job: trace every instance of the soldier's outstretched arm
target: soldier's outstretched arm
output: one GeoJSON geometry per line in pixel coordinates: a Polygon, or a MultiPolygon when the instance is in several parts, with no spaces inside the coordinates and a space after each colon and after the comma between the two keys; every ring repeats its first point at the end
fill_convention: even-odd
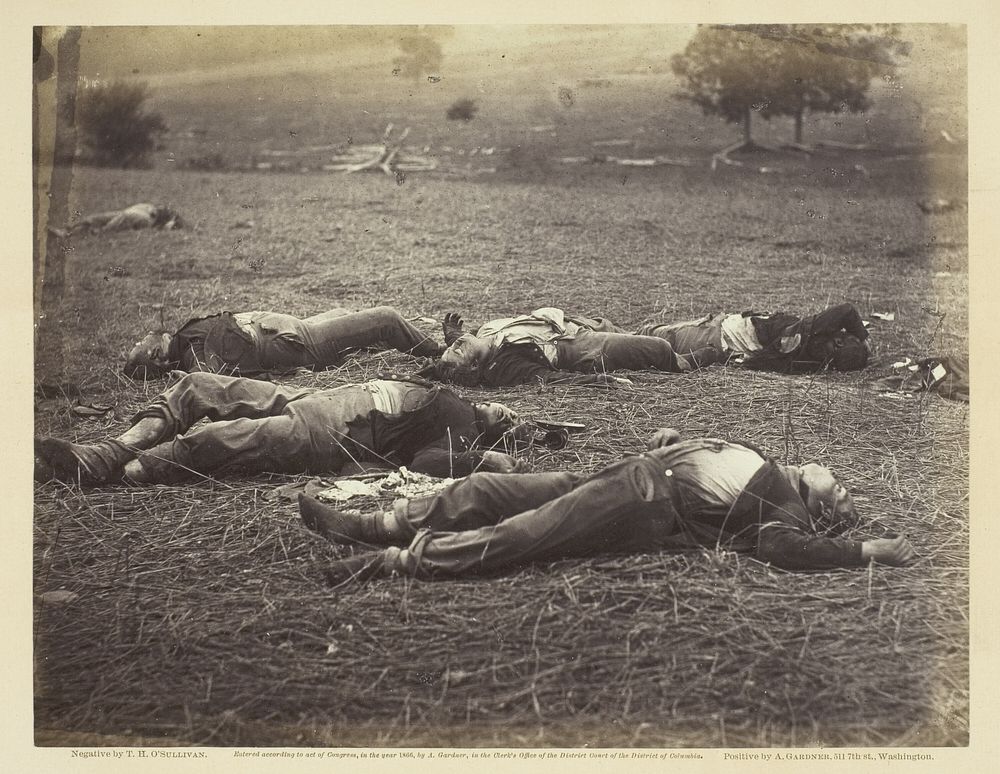
{"type": "Polygon", "coordinates": [[[907,539],[903,536],[894,536],[896,537],[867,540],[862,543],[862,558],[891,566],[905,566],[911,564],[917,557],[916,551],[907,539]]]}

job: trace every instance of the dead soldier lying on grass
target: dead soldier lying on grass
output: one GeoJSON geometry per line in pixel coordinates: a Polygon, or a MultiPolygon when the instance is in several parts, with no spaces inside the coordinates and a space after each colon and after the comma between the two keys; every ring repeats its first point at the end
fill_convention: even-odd
{"type": "Polygon", "coordinates": [[[63,229],[49,228],[52,233],[60,237],[70,236],[80,232],[92,234],[111,231],[119,231],[150,228],[169,230],[183,228],[186,224],[179,214],[168,206],[139,203],[122,209],[91,214],[63,229]]]}
{"type": "Polygon", "coordinates": [[[132,426],[119,437],[90,444],[77,444],[55,438],[35,439],[35,480],[77,482],[86,487],[126,482],[138,484],[171,483],[209,475],[273,473],[348,473],[370,468],[383,469],[405,465],[416,471],[440,476],[463,475],[477,469],[498,472],[516,472],[521,466],[512,456],[492,448],[520,422],[516,414],[501,403],[470,403],[444,387],[405,377],[390,377],[323,390],[290,388],[258,380],[204,373],[186,374],[134,417],[132,426]],[[212,421],[195,426],[202,418],[212,421]]]}
{"type": "Polygon", "coordinates": [[[784,312],[764,314],[749,311],[736,314],[711,314],[699,319],[669,324],[651,324],[640,327],[637,333],[666,339],[676,352],[683,355],[711,346],[722,352],[720,360],[732,360],[747,368],[798,373],[818,371],[828,366],[841,372],[864,369],[871,351],[868,332],[857,309],[848,302],[827,308],[819,314],[802,317],[784,312]]]}
{"type": "Polygon", "coordinates": [[[391,307],[381,306],[360,311],[335,309],[303,319],[290,315],[266,311],[256,311],[234,314],[227,312],[189,320],[174,333],[151,332],[135,344],[127,357],[124,370],[127,375],[143,379],[162,376],[175,369],[187,372],[204,371],[244,376],[264,376],[289,372],[299,368],[321,370],[340,363],[346,352],[381,345],[418,356],[433,357],[441,353],[441,346],[416,328],[391,307]]]}
{"type": "Polygon", "coordinates": [[[535,382],[573,384],[616,384],[629,380],[607,376],[607,371],[652,369],[672,373],[690,372],[716,361],[718,350],[710,345],[682,355],[676,352],[665,338],[627,333],[609,320],[570,316],[558,308],[540,308],[526,315],[488,321],[474,334],[464,332],[461,318],[455,313],[446,316],[444,324],[446,342],[449,346],[438,363],[419,371],[422,376],[470,386],[482,385],[496,387],[535,382]]]}
{"type": "Polygon", "coordinates": [[[303,523],[332,542],[361,543],[390,546],[379,553],[363,553],[332,562],[325,571],[331,584],[397,574],[423,578],[475,575],[513,568],[532,562],[595,554],[720,547],[726,550],[752,552],[757,559],[787,570],[816,570],[860,566],[872,561],[897,566],[907,565],[917,556],[906,537],[895,536],[858,541],[841,536],[859,520],[849,492],[827,468],[817,464],[779,465],[751,447],[707,437],[681,441],[678,431],[666,427],[654,433],[646,453],[625,458],[590,476],[565,471],[511,476],[477,472],[431,496],[397,500],[389,512],[357,515],[342,512],[303,493],[299,499],[303,523]]]}

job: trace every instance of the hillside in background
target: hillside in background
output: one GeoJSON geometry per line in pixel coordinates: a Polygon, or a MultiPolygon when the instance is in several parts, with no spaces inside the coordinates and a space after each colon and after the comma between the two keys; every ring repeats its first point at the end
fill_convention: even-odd
{"type": "MultiPolygon", "coordinates": [[[[399,54],[398,40],[416,29],[399,27],[287,27],[87,28],[82,41],[81,76],[87,78],[126,78],[142,80],[151,87],[153,107],[163,113],[171,130],[164,143],[164,159],[173,162],[214,155],[233,166],[244,166],[268,152],[302,152],[312,147],[377,141],[387,124],[412,128],[408,143],[433,154],[493,148],[516,148],[531,158],[592,153],[594,141],[623,140],[632,155],[672,154],[703,156],[736,139],[737,129],[674,97],[678,87],[669,67],[670,56],[684,48],[693,26],[608,26],[424,28],[442,46],[443,64],[434,78],[409,79],[393,74],[393,58],[399,54]],[[471,122],[445,120],[446,109],[460,98],[474,99],[480,110],[471,122]]],[[[893,145],[932,141],[943,130],[965,137],[966,52],[963,29],[938,25],[907,25],[903,33],[913,44],[910,59],[895,78],[873,84],[874,108],[865,115],[819,116],[807,120],[806,139],[893,145]]],[[[764,142],[790,139],[789,122],[760,122],[755,130],[764,142]]]]}

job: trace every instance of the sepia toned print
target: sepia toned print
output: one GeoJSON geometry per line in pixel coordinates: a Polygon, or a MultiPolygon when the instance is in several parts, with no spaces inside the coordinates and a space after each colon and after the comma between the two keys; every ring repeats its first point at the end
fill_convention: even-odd
{"type": "MultiPolygon", "coordinates": [[[[859,748],[966,747],[969,743],[969,378],[966,29],[955,24],[334,27],[37,27],[34,67],[35,258],[34,725],[37,746],[400,748],[778,748],[859,748]],[[385,516],[412,497],[373,467],[343,479],[372,485],[341,501],[304,466],[196,470],[143,487],[116,468],[95,488],[84,460],[52,466],[46,451],[122,437],[176,375],[123,373],[137,336],[178,332],[188,322],[231,311],[233,342],[282,334],[239,320],[243,310],[275,310],[301,321],[328,310],[388,308],[434,345],[421,353],[366,342],[335,360],[268,374],[278,391],[325,390],[433,370],[460,314],[467,330],[545,308],[605,320],[627,333],[728,319],[693,368],[607,370],[607,357],[593,352],[585,371],[601,378],[438,385],[472,404],[500,404],[544,430],[562,428],[565,446],[512,437],[508,477],[561,474],[598,483],[599,497],[628,502],[635,492],[601,486],[600,470],[650,459],[646,441],[707,438],[786,467],[822,463],[850,493],[854,517],[835,539],[859,547],[845,568],[786,566],[749,538],[617,541],[630,513],[646,520],[649,489],[637,484],[643,508],[612,507],[588,529],[586,551],[546,551],[524,562],[494,563],[488,534],[470,572],[436,571],[420,552],[449,530],[434,522],[392,550],[410,552],[391,572],[363,572],[368,547],[332,540],[299,512],[299,490],[339,513],[385,516]],[[180,215],[182,228],[104,228],[137,202],[180,215]],[[805,321],[847,303],[865,327],[822,340],[805,321]],[[861,550],[864,543],[897,546],[896,562],[861,550]],[[776,355],[766,368],[745,367],[758,346],[776,355]],[[855,352],[848,368],[836,368],[837,351],[855,352]],[[792,367],[808,348],[810,368],[792,367]]],[[[750,485],[724,465],[709,466],[703,485],[729,508],[750,485]]],[[[542,341],[517,340],[537,365],[579,333],[564,326],[542,341]]],[[[308,426],[308,444],[339,443],[319,419],[308,426]]],[[[784,492],[807,519],[810,491],[795,484],[784,492]]],[[[208,425],[254,421],[205,408],[208,425]]],[[[387,417],[408,416],[390,394],[379,397],[387,417]]]]}

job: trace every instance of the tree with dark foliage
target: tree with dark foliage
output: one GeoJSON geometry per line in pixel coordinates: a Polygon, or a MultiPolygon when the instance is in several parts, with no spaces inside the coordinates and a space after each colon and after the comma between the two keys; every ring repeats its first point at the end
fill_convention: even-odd
{"type": "Polygon", "coordinates": [[[872,80],[878,77],[890,77],[896,68],[898,58],[907,54],[910,46],[899,39],[896,25],[823,25],[758,25],[758,33],[768,37],[780,46],[780,61],[775,76],[775,87],[772,103],[772,113],[792,117],[794,121],[794,143],[802,144],[804,117],[810,113],[858,113],[866,110],[872,105],[868,93],[872,80]]]}
{"type": "Polygon", "coordinates": [[[683,51],[672,58],[671,67],[682,83],[681,96],[699,105],[706,114],[720,115],[728,121],[742,124],[744,146],[752,145],[751,127],[753,112],[766,120],[776,116],[791,116],[795,122],[795,143],[801,143],[804,116],[811,112],[859,112],[869,108],[868,90],[873,77],[893,72],[898,56],[907,54],[908,46],[898,38],[898,29],[893,25],[702,25],[683,51]]]}
{"type": "Polygon", "coordinates": [[[671,69],[682,81],[680,96],[697,104],[706,115],[719,115],[729,122],[741,124],[744,144],[752,145],[751,125],[754,111],[767,120],[773,115],[772,100],[775,91],[773,76],[779,61],[779,46],[772,40],[748,29],[703,24],[697,31],[682,53],[671,58],[671,69]]]}

